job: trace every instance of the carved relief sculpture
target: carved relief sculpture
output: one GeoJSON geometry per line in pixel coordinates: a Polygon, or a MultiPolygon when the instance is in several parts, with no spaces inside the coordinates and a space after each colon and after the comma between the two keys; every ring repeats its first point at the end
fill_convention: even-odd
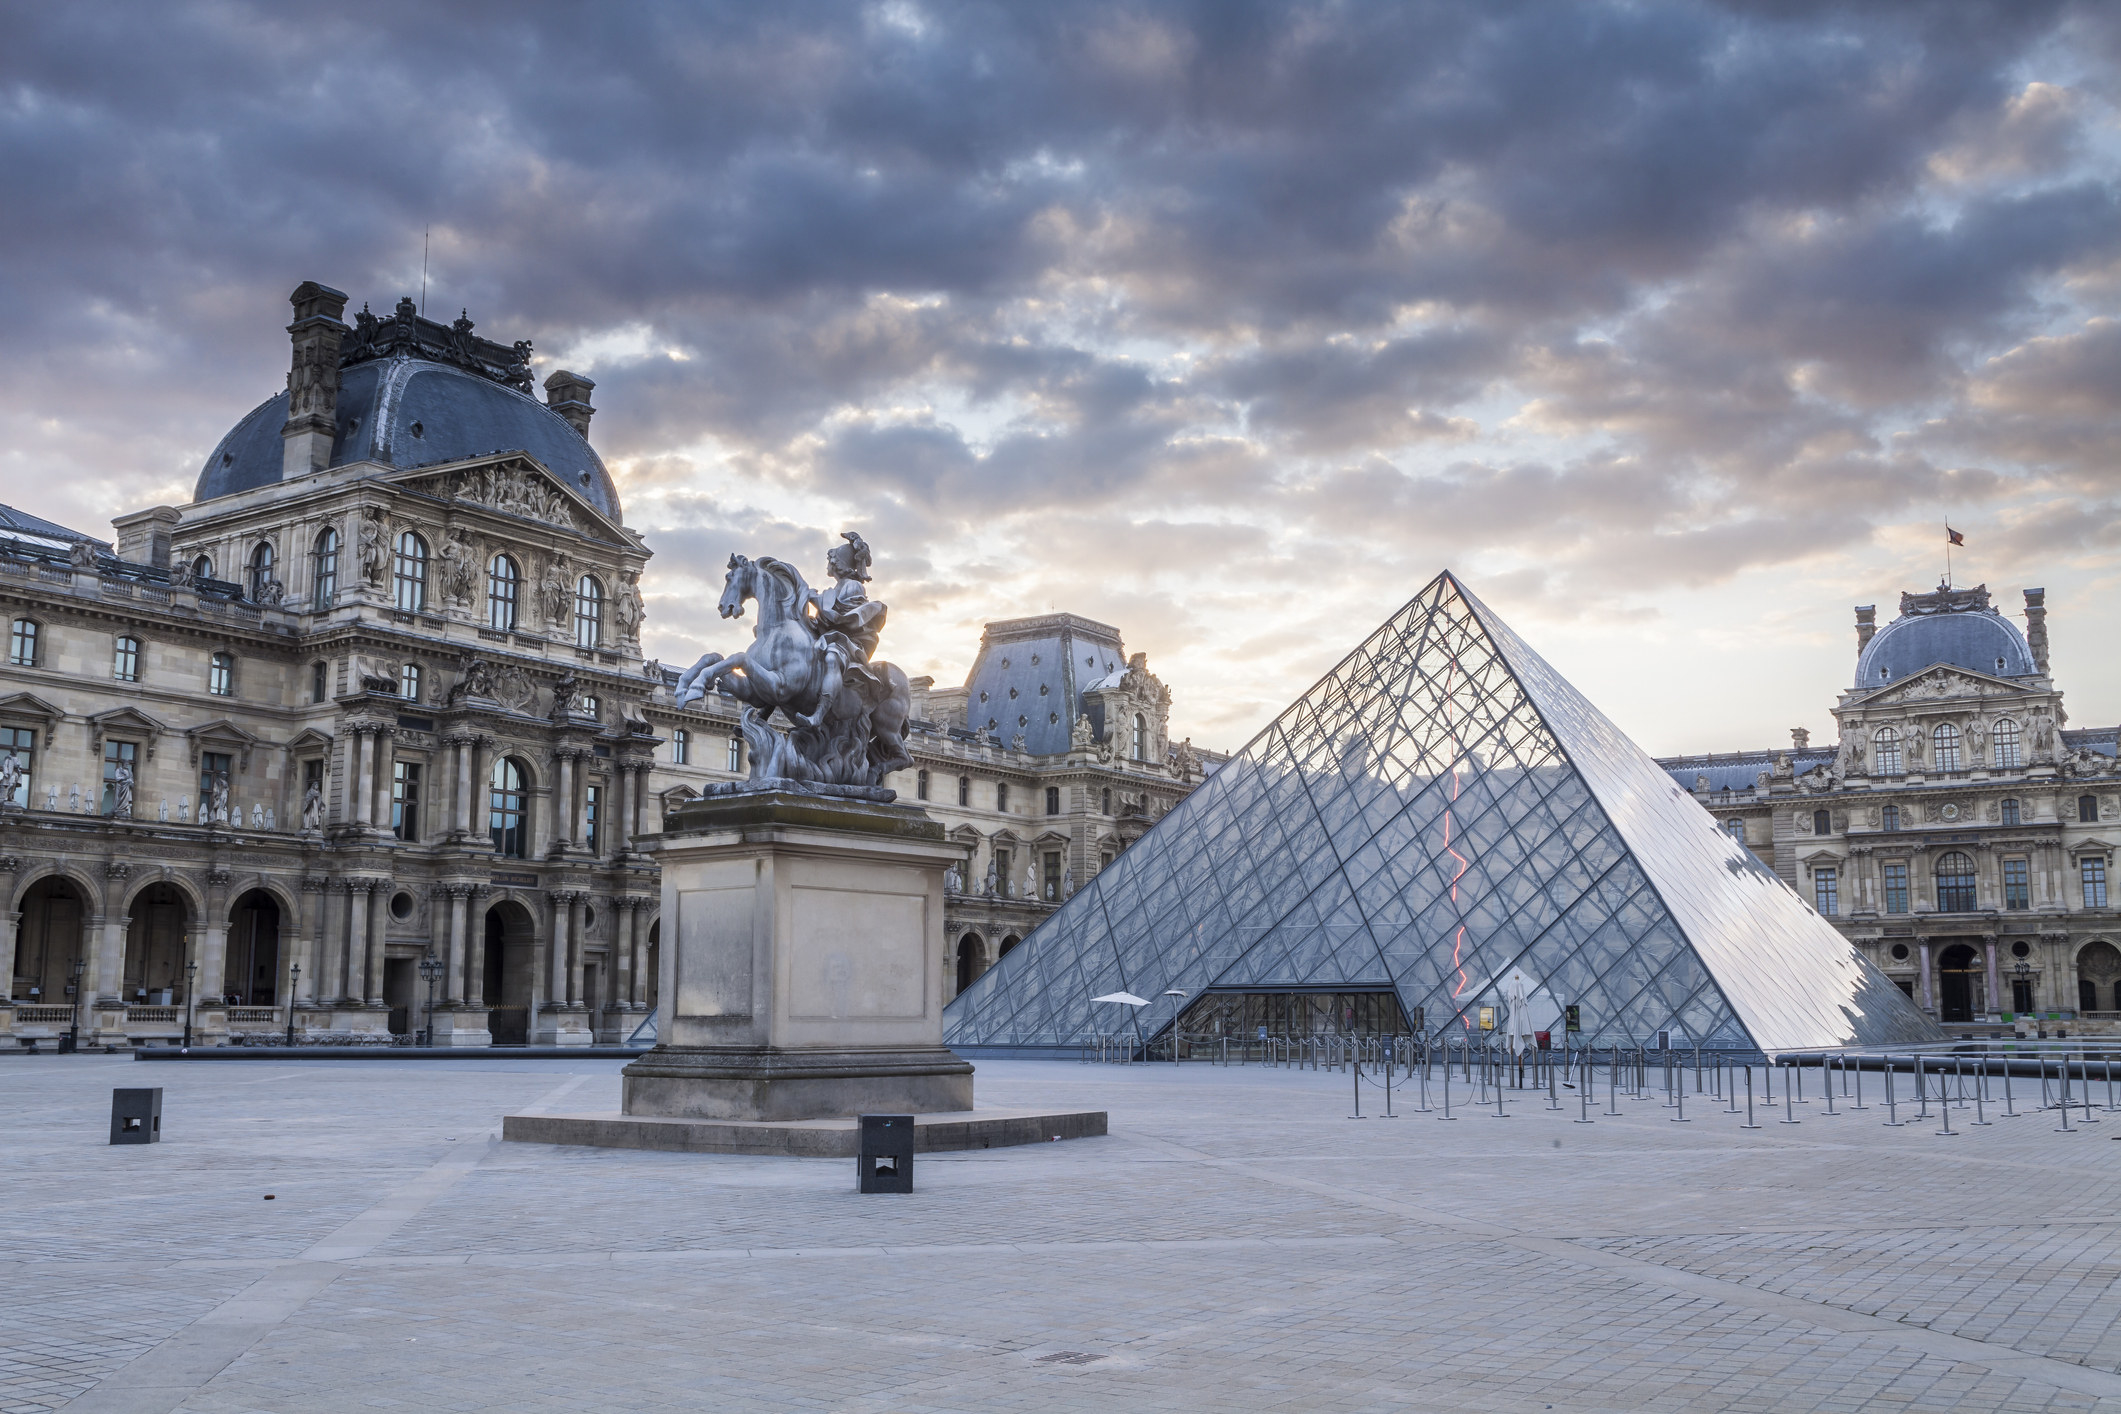
{"type": "Polygon", "coordinates": [[[477,557],[468,540],[468,532],[462,528],[453,529],[438,553],[438,578],[442,594],[452,606],[463,608],[470,604],[477,587],[477,557]]]}
{"type": "Polygon", "coordinates": [[[370,587],[379,587],[383,584],[389,558],[387,542],[388,538],[380,508],[370,507],[363,510],[357,533],[357,556],[363,579],[370,587]]]}

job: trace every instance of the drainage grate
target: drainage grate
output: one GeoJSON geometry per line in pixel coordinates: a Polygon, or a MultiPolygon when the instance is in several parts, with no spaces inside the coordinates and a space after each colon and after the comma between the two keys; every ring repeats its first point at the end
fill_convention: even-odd
{"type": "Polygon", "coordinates": [[[1076,1365],[1085,1365],[1105,1358],[1101,1354],[1073,1351],[1061,1351],[1038,1357],[1034,1363],[1042,1363],[1076,1365]]]}

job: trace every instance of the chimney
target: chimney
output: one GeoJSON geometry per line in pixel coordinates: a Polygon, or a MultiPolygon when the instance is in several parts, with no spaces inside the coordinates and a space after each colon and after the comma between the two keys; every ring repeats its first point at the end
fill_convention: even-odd
{"type": "Polygon", "coordinates": [[[1809,749],[1809,732],[1807,728],[1800,727],[1790,729],[1794,750],[1801,752],[1809,749]]]}
{"type": "Polygon", "coordinates": [[[1876,605],[1855,606],[1856,629],[1858,641],[1859,656],[1876,632],[1876,605]]]}
{"type": "Polygon", "coordinates": [[[295,321],[287,327],[292,340],[292,361],[288,381],[289,399],[288,418],[283,427],[283,482],[328,468],[335,435],[340,343],[348,328],[340,321],[349,297],[313,281],[304,281],[290,296],[295,321]]]}
{"type": "Polygon", "coordinates": [[[589,400],[595,385],[592,380],[565,370],[553,372],[544,382],[548,407],[568,421],[586,441],[594,410],[589,400]]]}
{"type": "Polygon", "coordinates": [[[2045,676],[2049,670],[2049,645],[2046,625],[2045,588],[2028,588],[2023,591],[2027,624],[2027,640],[2037,670],[2045,676]]]}
{"type": "Polygon", "coordinates": [[[172,534],[180,519],[180,513],[173,507],[159,506],[115,518],[112,523],[118,532],[115,549],[120,560],[132,563],[148,565],[165,571],[170,567],[172,534]]]}

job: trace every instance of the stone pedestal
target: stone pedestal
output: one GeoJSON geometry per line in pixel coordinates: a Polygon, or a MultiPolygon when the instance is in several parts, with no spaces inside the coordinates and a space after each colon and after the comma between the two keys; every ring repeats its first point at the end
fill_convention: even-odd
{"type": "Polygon", "coordinates": [[[545,1004],[538,1009],[537,1020],[531,1030],[530,1043],[543,1046],[585,1046],[593,1044],[595,1038],[590,1027],[586,1008],[545,1004]]]}
{"type": "Polygon", "coordinates": [[[438,1047],[490,1047],[491,1033],[488,1026],[488,1014],[485,1008],[438,1008],[431,1016],[431,1044],[438,1047]]]}
{"type": "Polygon", "coordinates": [[[971,1112],[974,1068],[943,1046],[941,1004],[945,955],[943,874],[962,852],[945,841],[941,826],[917,808],[782,792],[765,792],[697,800],[673,814],[654,846],[661,859],[663,936],[657,1046],[623,1071],[623,1112],[629,1116],[756,1121],[793,1121],[876,1112],[971,1112]]]}

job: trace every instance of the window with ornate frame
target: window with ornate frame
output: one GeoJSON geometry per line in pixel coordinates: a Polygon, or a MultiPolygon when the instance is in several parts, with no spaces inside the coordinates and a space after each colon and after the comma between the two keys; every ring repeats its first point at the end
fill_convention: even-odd
{"type": "Polygon", "coordinates": [[[425,609],[427,600],[428,547],[422,536],[408,529],[398,536],[394,556],[394,607],[401,612],[418,612],[425,609]]]}
{"type": "Polygon", "coordinates": [[[517,624],[521,581],[520,572],[512,558],[505,554],[495,554],[488,563],[488,628],[500,631],[513,631],[517,624]]]}
{"type": "Polygon", "coordinates": [[[261,602],[269,586],[273,583],[274,551],[271,542],[260,542],[254,549],[249,560],[246,586],[248,597],[254,602],[261,602]]]}
{"type": "Polygon", "coordinates": [[[600,582],[590,575],[582,575],[576,587],[574,613],[575,641],[577,648],[596,649],[602,645],[604,592],[600,582]]]}
{"type": "Polygon", "coordinates": [[[122,634],[114,637],[112,677],[117,682],[135,683],[139,682],[141,641],[136,637],[122,634]]]}
{"type": "Polygon", "coordinates": [[[1886,863],[1881,866],[1881,879],[1884,895],[1885,911],[1889,914],[1906,914],[1910,910],[1908,865],[1903,862],[1886,863]]]}
{"type": "Polygon", "coordinates": [[[1932,729],[1931,736],[1933,763],[1936,770],[1945,773],[1961,771],[1961,740],[1958,728],[1951,723],[1940,723],[1932,729]]]}
{"type": "Polygon", "coordinates": [[[2007,769],[2023,766],[2021,729],[2016,721],[2007,718],[1996,721],[1993,730],[1994,759],[1996,767],[2007,769]]]}
{"type": "Polygon", "coordinates": [[[1904,774],[1904,768],[1900,740],[1897,730],[1889,726],[1878,729],[1873,738],[1873,774],[1880,776],[1898,776],[1904,774]]]}
{"type": "Polygon", "coordinates": [[[527,778],[523,766],[512,757],[500,757],[494,762],[489,779],[489,834],[494,852],[504,857],[524,858],[527,852],[527,778]]]}
{"type": "Polygon", "coordinates": [[[689,763],[690,734],[688,729],[678,728],[673,730],[671,737],[671,751],[673,764],[684,765],[689,763]]]}
{"type": "Polygon", "coordinates": [[[208,690],[211,695],[226,697],[235,696],[235,660],[233,655],[225,651],[217,651],[211,655],[209,663],[208,690]]]}
{"type": "Polygon", "coordinates": [[[340,537],[336,528],[328,526],[320,530],[313,543],[312,558],[312,608],[320,612],[330,609],[335,602],[338,576],[340,537]]]}
{"type": "Polygon", "coordinates": [[[1815,894],[1815,906],[1821,915],[1830,917],[1838,915],[1838,868],[1831,866],[1816,866],[1813,871],[1815,894]]]}
{"type": "Polygon", "coordinates": [[[422,665],[416,662],[408,661],[401,664],[399,676],[399,692],[401,697],[408,702],[419,702],[421,698],[423,674],[422,665]]]}
{"type": "Polygon", "coordinates": [[[1950,851],[1937,858],[1934,870],[1938,911],[1948,913],[1974,912],[1978,909],[1975,866],[1971,856],[1959,851],[1950,851]]]}
{"type": "Polygon", "coordinates": [[[13,619],[10,636],[9,665],[19,667],[37,667],[40,626],[37,621],[27,618],[13,619]]]}

